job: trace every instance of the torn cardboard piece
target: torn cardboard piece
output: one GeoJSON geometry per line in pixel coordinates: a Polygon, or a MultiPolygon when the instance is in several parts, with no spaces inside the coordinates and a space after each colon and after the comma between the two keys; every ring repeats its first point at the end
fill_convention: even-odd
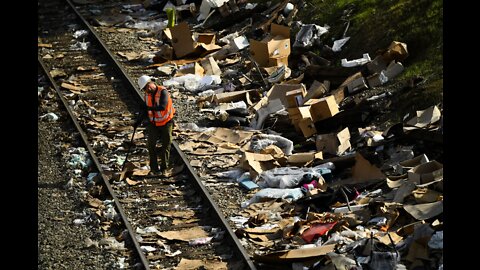
{"type": "Polygon", "coordinates": [[[272,169],[280,166],[273,157],[272,155],[268,154],[264,154],[254,153],[246,151],[242,157],[241,162],[244,169],[249,171],[252,178],[255,177],[264,171],[272,169]]]}
{"type": "Polygon", "coordinates": [[[443,213],[443,201],[438,201],[436,202],[423,204],[409,205],[404,205],[403,208],[411,215],[416,219],[419,220],[423,220],[431,218],[443,213]]]}
{"type": "Polygon", "coordinates": [[[438,180],[443,179],[443,165],[437,161],[433,160],[416,166],[408,171],[408,180],[418,185],[425,184],[438,180]]]}
{"type": "Polygon", "coordinates": [[[335,244],[331,244],[313,248],[303,248],[285,251],[281,251],[275,252],[265,255],[254,255],[254,260],[261,262],[271,262],[275,263],[284,262],[288,262],[300,259],[312,258],[325,255],[330,252],[334,252],[335,244]]]}
{"type": "Polygon", "coordinates": [[[203,237],[207,237],[209,235],[202,228],[198,227],[194,227],[190,228],[177,231],[167,231],[159,232],[156,234],[163,238],[170,240],[174,240],[187,241],[203,237]]]}
{"type": "Polygon", "coordinates": [[[367,160],[359,153],[357,151],[355,158],[355,164],[353,168],[352,169],[352,178],[357,182],[362,182],[372,180],[385,179],[385,175],[383,174],[379,168],[372,164],[367,160]]]}
{"type": "Polygon", "coordinates": [[[412,119],[407,122],[408,125],[417,127],[418,128],[423,128],[435,123],[439,121],[441,116],[441,113],[437,106],[433,106],[424,110],[416,111],[417,116],[412,118],[412,119]]]}
{"type": "Polygon", "coordinates": [[[287,158],[287,162],[292,165],[299,166],[304,166],[304,165],[313,161],[316,159],[323,159],[323,155],[321,151],[319,152],[312,152],[300,153],[296,153],[291,155],[287,158]]]}

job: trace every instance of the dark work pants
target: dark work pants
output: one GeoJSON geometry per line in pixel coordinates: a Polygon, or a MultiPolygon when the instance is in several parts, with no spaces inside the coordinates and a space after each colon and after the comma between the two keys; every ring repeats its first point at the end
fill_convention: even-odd
{"type": "Polygon", "coordinates": [[[147,147],[149,154],[149,165],[152,170],[159,170],[158,164],[157,157],[160,156],[160,169],[165,170],[168,168],[170,155],[171,144],[172,140],[173,119],[163,126],[155,126],[150,123],[147,127],[147,147]],[[159,151],[157,151],[156,145],[158,141],[162,142],[159,151]]]}

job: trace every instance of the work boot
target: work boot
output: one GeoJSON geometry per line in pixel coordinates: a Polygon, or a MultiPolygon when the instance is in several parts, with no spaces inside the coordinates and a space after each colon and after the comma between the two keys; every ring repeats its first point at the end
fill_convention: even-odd
{"type": "Polygon", "coordinates": [[[148,176],[157,176],[161,174],[160,170],[158,168],[154,168],[149,171],[148,176]]]}

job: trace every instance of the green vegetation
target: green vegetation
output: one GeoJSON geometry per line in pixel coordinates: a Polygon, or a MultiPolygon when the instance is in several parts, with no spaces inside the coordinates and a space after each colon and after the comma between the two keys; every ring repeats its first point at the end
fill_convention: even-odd
{"type": "Polygon", "coordinates": [[[307,6],[299,11],[297,19],[305,23],[314,23],[321,26],[330,25],[330,31],[323,39],[326,44],[331,46],[334,40],[342,38],[348,23],[348,29],[345,35],[351,37],[339,54],[338,58],[356,59],[361,57],[363,53],[369,53],[373,59],[378,51],[387,48],[393,40],[406,43],[409,55],[402,63],[405,67],[405,71],[395,79],[395,83],[386,85],[387,88],[395,88],[399,89],[390,107],[390,112],[382,119],[391,123],[402,121],[402,117],[407,113],[412,113],[416,110],[421,110],[433,105],[441,104],[443,100],[443,2],[439,0],[356,0],[305,0],[307,6]],[[404,86],[409,84],[409,80],[416,77],[421,77],[425,80],[418,86],[404,90],[404,86]]]}
{"type": "Polygon", "coordinates": [[[352,37],[345,46],[341,56],[350,59],[362,57],[362,53],[367,52],[373,57],[377,50],[385,49],[394,40],[406,43],[409,51],[409,56],[403,63],[407,68],[399,79],[420,76],[438,79],[443,76],[443,2],[439,0],[401,0],[397,1],[387,0],[365,0],[361,1],[349,0],[306,0],[307,6],[299,12],[299,18],[304,23],[314,23],[321,26],[328,24],[331,28],[326,40],[333,40],[341,38],[346,27],[347,21],[351,21],[346,36],[352,37]]]}

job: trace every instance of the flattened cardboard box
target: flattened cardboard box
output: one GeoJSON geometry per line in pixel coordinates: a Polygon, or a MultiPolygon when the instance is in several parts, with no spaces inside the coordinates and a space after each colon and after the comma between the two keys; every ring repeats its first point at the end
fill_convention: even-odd
{"type": "Polygon", "coordinates": [[[316,103],[311,105],[310,109],[310,113],[313,121],[316,122],[333,116],[339,112],[338,106],[335,100],[335,96],[328,96],[318,100],[316,103]]]}
{"type": "Polygon", "coordinates": [[[443,164],[442,164],[434,160],[416,166],[408,171],[408,179],[413,182],[417,184],[424,184],[443,178],[443,164]]]}

